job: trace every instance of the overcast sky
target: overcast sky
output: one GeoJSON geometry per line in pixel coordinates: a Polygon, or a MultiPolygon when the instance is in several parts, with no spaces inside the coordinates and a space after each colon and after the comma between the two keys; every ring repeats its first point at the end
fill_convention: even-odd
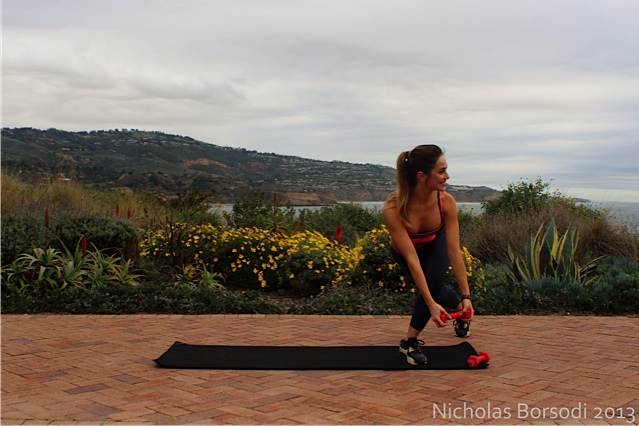
{"type": "Polygon", "coordinates": [[[219,145],[318,159],[393,165],[398,154],[419,144],[436,143],[446,150],[452,185],[486,185],[501,190],[510,183],[541,178],[565,194],[608,202],[639,201],[639,1],[633,0],[402,0],[2,0],[2,126],[11,127],[57,128],[71,131],[132,128],[182,135],[219,145]]]}

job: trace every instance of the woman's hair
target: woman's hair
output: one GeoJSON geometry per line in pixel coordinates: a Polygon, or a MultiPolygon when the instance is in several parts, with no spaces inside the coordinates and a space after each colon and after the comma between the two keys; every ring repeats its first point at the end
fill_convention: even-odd
{"type": "Polygon", "coordinates": [[[397,188],[395,192],[390,195],[388,201],[396,203],[399,215],[404,224],[408,225],[408,207],[411,193],[417,183],[417,173],[421,171],[428,175],[431,173],[437,162],[443,154],[443,150],[439,147],[435,145],[419,145],[412,150],[403,152],[398,156],[396,164],[396,178],[397,188]]]}

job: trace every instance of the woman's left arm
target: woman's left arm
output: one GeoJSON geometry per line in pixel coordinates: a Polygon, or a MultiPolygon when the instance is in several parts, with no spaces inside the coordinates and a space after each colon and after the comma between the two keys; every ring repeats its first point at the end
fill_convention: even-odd
{"type": "MultiPolygon", "coordinates": [[[[458,218],[458,212],[456,202],[453,196],[445,192],[441,195],[444,203],[444,220],[446,232],[446,241],[449,260],[462,295],[471,295],[466,268],[462,255],[460,241],[460,234],[458,218]]],[[[470,299],[462,299],[462,311],[470,310],[474,316],[474,310],[470,299]]]]}

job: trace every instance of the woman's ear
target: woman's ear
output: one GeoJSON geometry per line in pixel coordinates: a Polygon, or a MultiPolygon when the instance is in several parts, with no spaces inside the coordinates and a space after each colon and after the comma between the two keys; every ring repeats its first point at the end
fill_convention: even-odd
{"type": "Polygon", "coordinates": [[[417,175],[417,181],[420,182],[424,182],[428,179],[428,175],[423,172],[424,171],[418,171],[416,177],[417,175]]]}

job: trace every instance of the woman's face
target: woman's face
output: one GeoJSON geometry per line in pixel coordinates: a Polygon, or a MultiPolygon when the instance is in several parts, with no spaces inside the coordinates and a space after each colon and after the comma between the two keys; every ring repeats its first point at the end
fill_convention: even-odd
{"type": "Polygon", "coordinates": [[[425,184],[431,189],[441,191],[445,191],[446,187],[446,182],[449,178],[447,171],[447,164],[446,159],[442,154],[439,158],[434,167],[429,175],[425,175],[426,179],[425,184]]]}

